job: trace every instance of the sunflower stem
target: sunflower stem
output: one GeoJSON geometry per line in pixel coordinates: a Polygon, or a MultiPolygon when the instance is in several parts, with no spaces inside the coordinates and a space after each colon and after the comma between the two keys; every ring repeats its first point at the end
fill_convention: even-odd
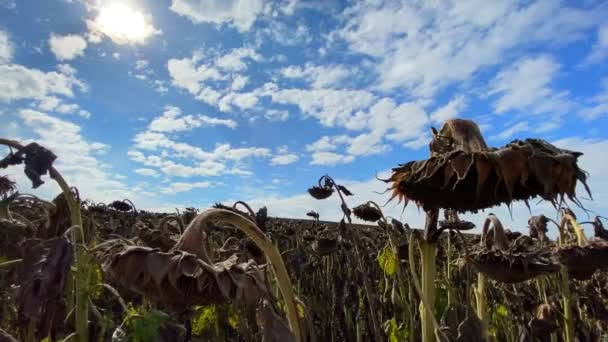
{"type": "Polygon", "coordinates": [[[571,302],[571,294],[569,281],[569,277],[567,269],[562,264],[560,273],[561,277],[561,288],[563,304],[564,316],[564,342],[574,342],[574,322],[572,313],[571,302]]]}
{"type": "Polygon", "coordinates": [[[427,308],[423,310],[424,302],[420,307],[423,337],[423,342],[435,342],[435,337],[434,328],[432,323],[435,319],[432,310],[432,306],[435,300],[435,283],[436,270],[435,266],[436,244],[425,241],[421,241],[420,246],[422,265],[422,296],[427,303],[427,308]]]}
{"type": "Polygon", "coordinates": [[[487,307],[485,292],[486,284],[486,278],[484,274],[480,272],[478,276],[477,288],[475,289],[476,295],[476,302],[477,314],[482,322],[486,323],[486,319],[487,307]]]}

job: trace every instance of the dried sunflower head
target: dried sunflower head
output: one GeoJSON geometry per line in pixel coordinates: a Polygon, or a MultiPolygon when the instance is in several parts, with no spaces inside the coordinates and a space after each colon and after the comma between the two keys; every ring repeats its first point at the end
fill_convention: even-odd
{"type": "Polygon", "coordinates": [[[383,217],[382,213],[379,209],[368,203],[366,203],[353,208],[353,212],[356,217],[362,220],[369,222],[375,222],[379,220],[383,217]]]}
{"type": "Polygon", "coordinates": [[[313,210],[310,211],[305,214],[310,217],[314,218],[318,220],[320,216],[319,213],[313,210]]]}
{"type": "Polygon", "coordinates": [[[314,186],[310,188],[309,187],[308,192],[309,194],[316,199],[320,200],[325,199],[329,197],[333,194],[334,190],[332,187],[328,187],[324,186],[323,187],[319,186],[314,186]]]}
{"type": "Polygon", "coordinates": [[[114,201],[108,206],[118,211],[127,212],[132,210],[133,208],[130,204],[125,201],[114,201]]]}
{"type": "Polygon", "coordinates": [[[556,322],[556,317],[555,308],[549,304],[545,303],[540,305],[539,305],[536,312],[536,316],[532,318],[528,324],[531,330],[533,335],[537,337],[546,336],[551,334],[558,330],[559,326],[556,322]]]}
{"type": "Polygon", "coordinates": [[[16,183],[11,180],[5,176],[0,176],[0,197],[5,197],[11,194],[12,193],[16,190],[15,184],[16,183]]]}

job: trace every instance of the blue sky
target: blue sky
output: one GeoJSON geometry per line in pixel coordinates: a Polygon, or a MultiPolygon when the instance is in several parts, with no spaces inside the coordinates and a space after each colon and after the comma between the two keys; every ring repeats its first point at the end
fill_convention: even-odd
{"type": "MultiPolygon", "coordinates": [[[[0,0],[0,136],[40,141],[60,155],[56,165],[86,198],[101,201],[129,198],[143,208],[168,210],[188,206],[205,207],[217,201],[242,200],[268,205],[271,215],[302,217],[308,209],[320,211],[324,219],[339,219],[339,206],[309,199],[303,192],[326,172],[354,188],[353,206],[369,199],[384,202],[389,196],[375,194],[386,186],[373,178],[397,164],[427,156],[430,128],[454,116],[477,120],[489,145],[500,146],[515,138],[540,137],[562,146],[586,152],[581,162],[590,173],[596,202],[586,202],[590,208],[608,215],[608,177],[602,169],[608,164],[608,67],[608,3],[592,1],[571,2],[551,1],[355,1],[176,0],[168,1],[122,0],[0,0]]],[[[417,209],[390,205],[387,212],[417,225],[423,221],[417,209]]],[[[520,230],[530,214],[516,205],[512,225],[520,230]]],[[[50,182],[35,192],[48,197],[58,190],[50,182]]],[[[550,207],[540,204],[532,210],[554,215],[550,207]]],[[[7,172],[27,187],[17,168],[7,172]]]]}

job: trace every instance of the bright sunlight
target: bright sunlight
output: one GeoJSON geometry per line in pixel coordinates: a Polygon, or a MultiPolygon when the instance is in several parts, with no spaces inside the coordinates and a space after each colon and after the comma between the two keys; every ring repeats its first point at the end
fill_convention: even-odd
{"type": "Polygon", "coordinates": [[[101,7],[99,14],[92,24],[94,30],[106,35],[119,44],[137,43],[141,44],[151,35],[157,33],[152,25],[146,21],[146,18],[142,12],[123,3],[117,2],[113,2],[101,7]]]}

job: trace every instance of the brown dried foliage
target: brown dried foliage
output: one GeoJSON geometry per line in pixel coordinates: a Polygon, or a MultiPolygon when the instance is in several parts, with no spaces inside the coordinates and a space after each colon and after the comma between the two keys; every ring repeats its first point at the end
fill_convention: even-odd
{"type": "Polygon", "coordinates": [[[529,280],[544,274],[554,273],[559,271],[560,267],[553,259],[552,253],[550,249],[538,246],[528,237],[522,236],[514,240],[510,240],[505,233],[501,223],[492,213],[485,221],[482,234],[481,249],[468,256],[468,258],[478,271],[482,273],[491,279],[505,283],[516,283],[529,280]],[[490,223],[493,223],[493,228],[489,229],[490,223]],[[489,239],[491,233],[493,238],[489,239]]]}
{"type": "Polygon", "coordinates": [[[551,341],[550,335],[558,330],[559,326],[557,323],[556,310],[552,305],[544,303],[538,306],[535,317],[532,318],[528,324],[531,331],[534,336],[541,341],[551,341]]]}
{"type": "Polygon", "coordinates": [[[526,200],[538,196],[553,203],[564,200],[565,196],[576,202],[575,189],[577,181],[581,181],[589,192],[586,182],[587,174],[577,166],[577,159],[582,153],[560,149],[542,140],[528,139],[524,141],[516,140],[499,149],[487,149],[476,125],[472,121],[460,120],[452,120],[447,122],[441,132],[431,144],[432,155],[428,160],[412,161],[393,169],[391,177],[386,180],[392,193],[391,199],[395,198],[407,204],[411,199],[427,210],[438,208],[453,209],[461,212],[468,211],[475,211],[504,203],[508,204],[515,200],[526,200]],[[437,140],[445,140],[447,135],[452,142],[451,149],[437,147],[437,140]]]}
{"type": "Polygon", "coordinates": [[[595,271],[608,268],[608,242],[602,241],[596,241],[585,246],[573,245],[562,246],[557,249],[557,255],[560,261],[568,270],[571,277],[581,280],[587,280],[591,278],[595,271]]]}
{"type": "Polygon", "coordinates": [[[9,195],[15,191],[16,190],[15,183],[7,177],[5,176],[0,176],[0,197],[5,197],[9,195]]]}
{"type": "Polygon", "coordinates": [[[166,253],[149,247],[114,245],[104,259],[102,269],[124,286],[154,301],[166,304],[171,310],[178,310],[197,305],[223,304],[233,302],[250,305],[255,305],[259,299],[268,295],[265,285],[262,271],[253,263],[238,263],[236,255],[212,265],[200,259],[196,255],[181,251],[166,253]]]}
{"type": "Polygon", "coordinates": [[[360,219],[369,222],[375,222],[379,220],[383,217],[382,213],[379,209],[374,206],[370,204],[362,204],[353,208],[352,211],[355,216],[360,219]]]}
{"type": "Polygon", "coordinates": [[[66,282],[73,256],[73,251],[69,242],[64,238],[56,238],[50,240],[42,241],[34,239],[27,240],[22,244],[23,260],[19,268],[19,279],[20,287],[18,292],[19,314],[20,326],[27,327],[31,324],[36,325],[36,337],[40,340],[48,336],[54,337],[56,330],[60,327],[65,315],[65,301],[64,296],[66,282]]]}

